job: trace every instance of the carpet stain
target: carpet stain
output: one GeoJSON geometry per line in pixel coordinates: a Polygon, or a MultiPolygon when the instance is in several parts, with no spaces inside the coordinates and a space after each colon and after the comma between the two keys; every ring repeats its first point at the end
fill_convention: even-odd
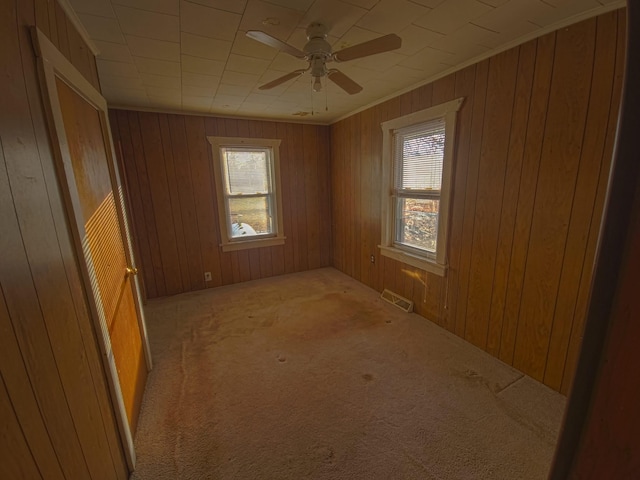
{"type": "Polygon", "coordinates": [[[367,381],[371,381],[373,380],[373,376],[370,374],[364,374],[363,373],[362,378],[367,381]]]}

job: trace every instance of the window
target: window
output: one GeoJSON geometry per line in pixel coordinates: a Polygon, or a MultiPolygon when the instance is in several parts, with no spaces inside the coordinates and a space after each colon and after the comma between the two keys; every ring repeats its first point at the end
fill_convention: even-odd
{"type": "Polygon", "coordinates": [[[223,251],[231,251],[246,248],[253,248],[283,244],[285,239],[283,235],[279,175],[279,148],[280,140],[262,139],[249,139],[230,137],[207,137],[213,148],[214,170],[220,227],[223,251]]]}
{"type": "Polygon", "coordinates": [[[444,275],[446,267],[447,226],[456,114],[464,99],[462,98],[383,123],[383,159],[384,165],[382,218],[383,222],[381,253],[386,256],[439,275],[444,275]]]}

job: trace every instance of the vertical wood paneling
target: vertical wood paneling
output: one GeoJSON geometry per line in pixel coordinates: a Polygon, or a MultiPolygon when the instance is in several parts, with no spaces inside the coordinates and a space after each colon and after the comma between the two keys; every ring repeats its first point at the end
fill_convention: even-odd
{"type": "Polygon", "coordinates": [[[487,84],[485,112],[478,170],[477,195],[481,200],[476,203],[474,228],[472,240],[469,284],[467,298],[467,315],[465,338],[472,343],[484,349],[487,345],[493,284],[501,219],[507,162],[508,146],[511,129],[519,49],[512,49],[490,59],[487,84]]]}
{"type": "Polygon", "coordinates": [[[73,245],[66,223],[66,214],[47,131],[40,85],[28,26],[37,25],[90,82],[97,86],[97,78],[93,75],[95,60],[56,1],[39,1],[34,2],[6,1],[0,5],[0,59],[6,74],[0,80],[3,92],[0,108],[0,213],[2,228],[0,239],[0,355],[0,422],[3,426],[0,477],[5,478],[58,478],[125,479],[128,474],[93,325],[89,315],[73,245]]]}
{"type": "Polygon", "coordinates": [[[558,32],[546,123],[529,242],[514,359],[514,366],[538,380],[543,380],[551,329],[566,245],[566,241],[584,132],[591,82],[595,36],[595,18],[558,32]]]}
{"type": "Polygon", "coordinates": [[[583,138],[582,152],[575,189],[565,252],[548,352],[547,367],[544,374],[545,383],[558,391],[561,385],[579,285],[585,258],[585,253],[592,213],[594,209],[598,182],[600,176],[610,110],[613,78],[615,69],[615,56],[610,53],[615,50],[616,40],[616,13],[599,17],[597,24],[596,41],[588,115],[583,138]]]}
{"type": "Polygon", "coordinates": [[[531,102],[529,106],[529,114],[519,191],[509,272],[499,358],[510,365],[513,361],[520,309],[520,305],[531,225],[531,220],[538,178],[538,172],[545,125],[555,45],[555,34],[542,37],[537,40],[536,59],[534,70],[531,102]]]}
{"type": "Polygon", "coordinates": [[[3,420],[3,432],[0,436],[0,448],[9,461],[0,462],[0,474],[2,478],[21,479],[36,479],[43,478],[40,472],[24,435],[17,417],[10,400],[2,375],[0,375],[0,416],[3,420]]]}
{"type": "Polygon", "coordinates": [[[626,20],[625,9],[613,13],[617,18],[616,58],[614,80],[607,129],[607,134],[595,201],[589,229],[589,235],[577,299],[576,306],[562,382],[561,391],[566,394],[568,393],[576,366],[581,343],[585,317],[588,306],[594,262],[588,260],[594,258],[599,237],[601,219],[608,186],[609,174],[616,136],[618,117],[618,106],[620,101],[623,77],[625,66],[625,28],[626,20]]]}
{"type": "Polygon", "coordinates": [[[499,356],[504,320],[504,311],[514,233],[524,149],[528,124],[528,116],[531,96],[536,47],[534,42],[530,42],[520,47],[518,62],[518,76],[516,82],[514,102],[510,133],[505,181],[495,266],[487,340],[487,351],[495,356],[499,356]]]}
{"type": "Polygon", "coordinates": [[[621,57],[613,60],[623,28],[615,12],[556,31],[335,123],[331,128],[331,181],[333,266],[378,290],[388,288],[415,301],[415,311],[556,389],[564,391],[572,376],[581,330],[604,192],[609,161],[621,85],[612,70],[623,64],[621,57]],[[369,263],[370,250],[380,243],[380,176],[381,122],[462,96],[466,99],[458,114],[447,270],[446,278],[429,274],[375,253],[376,264],[369,263]]]}
{"type": "Polygon", "coordinates": [[[151,200],[156,229],[160,259],[164,275],[166,293],[170,295],[183,291],[179,257],[177,245],[177,230],[173,216],[172,201],[170,194],[163,141],[160,126],[160,116],[142,112],[138,114],[139,119],[140,131],[145,133],[142,136],[142,144],[151,200]]]}
{"type": "Polygon", "coordinates": [[[477,196],[477,186],[479,171],[479,161],[486,100],[487,80],[489,61],[484,61],[476,65],[473,101],[462,106],[461,116],[464,115],[464,110],[468,109],[472,110],[468,156],[468,168],[465,188],[466,192],[464,196],[457,197],[454,191],[453,206],[454,211],[458,202],[464,202],[462,221],[461,251],[459,261],[457,266],[458,274],[456,314],[456,333],[464,338],[467,327],[467,305],[473,234],[477,196]]]}
{"type": "Polygon", "coordinates": [[[147,250],[141,257],[141,268],[148,298],[251,280],[329,265],[331,254],[331,223],[329,190],[328,127],[249,120],[120,111],[112,111],[114,142],[122,144],[121,159],[127,179],[135,233],[142,250],[147,250]],[[228,252],[221,251],[217,203],[213,178],[213,160],[207,136],[230,136],[281,139],[280,159],[285,245],[228,252]],[[204,283],[204,272],[212,272],[212,281],[204,283]]]}

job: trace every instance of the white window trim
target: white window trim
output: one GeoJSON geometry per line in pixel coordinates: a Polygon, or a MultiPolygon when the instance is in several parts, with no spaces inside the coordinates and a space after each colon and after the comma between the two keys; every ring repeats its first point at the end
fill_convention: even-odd
{"type": "Polygon", "coordinates": [[[280,139],[247,138],[233,137],[222,137],[208,136],[207,139],[212,147],[214,176],[218,209],[218,218],[221,236],[221,247],[224,252],[235,251],[245,249],[266,247],[284,244],[286,239],[283,232],[282,193],[280,178],[280,164],[279,153],[280,139]],[[274,224],[276,228],[276,234],[259,238],[247,238],[232,237],[227,220],[226,204],[224,194],[222,163],[220,156],[220,147],[247,147],[270,148],[272,152],[274,185],[273,185],[276,207],[274,224]]]}
{"type": "Polygon", "coordinates": [[[455,144],[455,130],[457,113],[465,98],[461,97],[457,99],[422,110],[382,123],[381,127],[383,131],[382,174],[382,195],[381,218],[382,230],[380,250],[382,255],[440,276],[445,276],[447,268],[447,248],[448,226],[451,195],[452,170],[455,144]],[[414,250],[404,249],[395,245],[393,232],[394,224],[393,193],[393,139],[394,131],[413,125],[426,122],[438,118],[445,118],[445,141],[440,202],[439,211],[436,255],[430,255],[426,252],[422,255],[414,250]]]}

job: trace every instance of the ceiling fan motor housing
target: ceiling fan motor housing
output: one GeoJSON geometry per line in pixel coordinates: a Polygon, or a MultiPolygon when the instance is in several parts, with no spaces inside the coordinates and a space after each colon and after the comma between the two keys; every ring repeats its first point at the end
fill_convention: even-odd
{"type": "Polygon", "coordinates": [[[321,77],[326,75],[327,71],[325,63],[331,59],[332,51],[330,44],[326,41],[327,29],[323,24],[315,22],[310,24],[307,28],[307,35],[308,41],[303,50],[310,64],[311,75],[314,77],[321,77]]]}

